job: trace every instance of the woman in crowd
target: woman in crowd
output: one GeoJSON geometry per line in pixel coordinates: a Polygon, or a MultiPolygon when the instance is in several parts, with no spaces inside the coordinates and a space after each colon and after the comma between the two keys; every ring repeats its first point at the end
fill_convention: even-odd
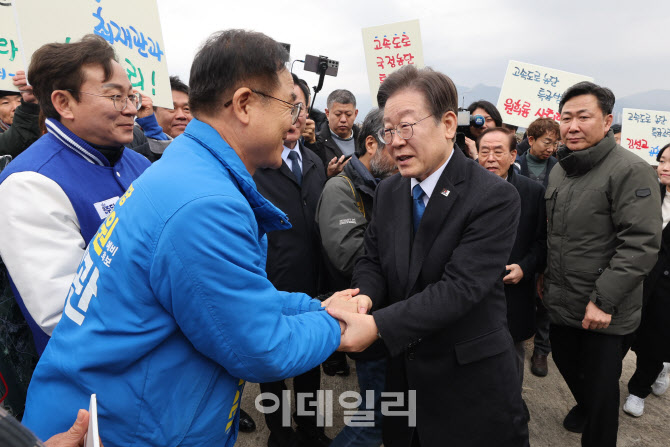
{"type": "Polygon", "coordinates": [[[628,384],[629,395],[623,408],[624,412],[636,417],[642,416],[644,409],[644,400],[652,392],[656,395],[661,395],[666,391],[670,382],[668,375],[670,364],[663,361],[670,361],[670,346],[667,342],[670,338],[670,268],[670,200],[670,144],[666,144],[659,152],[657,157],[662,201],[662,221],[663,228],[662,241],[657,263],[645,281],[644,286],[644,303],[642,320],[633,347],[637,355],[637,369],[628,384]]]}

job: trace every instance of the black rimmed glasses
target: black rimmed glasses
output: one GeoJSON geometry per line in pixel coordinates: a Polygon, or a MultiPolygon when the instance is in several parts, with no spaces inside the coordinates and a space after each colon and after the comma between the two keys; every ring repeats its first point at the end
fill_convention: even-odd
{"type": "MultiPolygon", "coordinates": [[[[130,95],[104,95],[92,93],[81,91],[77,93],[86,94],[92,96],[107,98],[112,100],[115,109],[120,112],[125,110],[127,107],[129,102],[133,104],[136,109],[139,109],[139,105],[141,104],[141,96],[138,92],[130,95]]],[[[73,93],[73,90],[67,90],[73,93]]]]}
{"type": "MultiPolygon", "coordinates": [[[[288,102],[267,94],[253,89],[251,89],[252,92],[259,95],[276,100],[286,105],[291,108],[291,114],[292,124],[296,123],[303,107],[303,103],[291,104],[293,103],[288,102]]],[[[232,103],[232,99],[225,103],[223,107],[229,107],[232,103]]]]}
{"type": "Polygon", "coordinates": [[[410,139],[413,135],[413,126],[428,118],[432,116],[431,114],[413,123],[409,123],[403,122],[399,123],[395,128],[381,129],[378,131],[378,135],[381,140],[386,144],[391,144],[393,140],[393,135],[396,134],[400,138],[406,140],[410,139]]]}

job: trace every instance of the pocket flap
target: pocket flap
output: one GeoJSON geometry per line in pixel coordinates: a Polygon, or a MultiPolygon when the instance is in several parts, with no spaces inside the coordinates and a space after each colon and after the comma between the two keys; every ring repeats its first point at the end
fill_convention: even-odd
{"type": "Polygon", "coordinates": [[[462,365],[481,360],[504,352],[512,343],[511,336],[506,328],[500,328],[494,331],[467,341],[460,342],[455,345],[455,353],[459,364],[462,365]]]}

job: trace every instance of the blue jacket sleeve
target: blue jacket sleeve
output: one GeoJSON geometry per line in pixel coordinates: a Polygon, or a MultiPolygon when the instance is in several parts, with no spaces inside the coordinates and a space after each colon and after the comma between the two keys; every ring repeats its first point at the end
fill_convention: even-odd
{"type": "Polygon", "coordinates": [[[163,130],[158,123],[154,113],[146,117],[142,118],[137,118],[136,121],[140,126],[144,132],[146,137],[155,139],[156,140],[169,140],[169,137],[165,134],[164,134],[163,130]]]}
{"type": "Polygon", "coordinates": [[[151,267],[151,284],[159,301],[173,316],[184,334],[198,351],[224,367],[233,376],[253,382],[268,382],[298,375],[311,369],[323,362],[340,344],[340,328],[336,320],[323,311],[307,312],[316,306],[305,294],[289,294],[277,291],[267,278],[264,268],[264,245],[260,243],[256,220],[247,202],[240,197],[217,195],[194,200],[174,213],[167,222],[156,244],[151,267]]]}

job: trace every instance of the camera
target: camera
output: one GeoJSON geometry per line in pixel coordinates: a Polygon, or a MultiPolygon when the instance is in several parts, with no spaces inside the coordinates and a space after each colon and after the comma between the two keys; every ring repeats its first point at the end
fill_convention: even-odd
{"type": "Polygon", "coordinates": [[[456,139],[456,143],[461,149],[465,149],[465,137],[470,135],[470,127],[480,128],[484,126],[485,122],[485,118],[481,115],[471,115],[467,109],[459,108],[458,111],[458,115],[456,139]]]}

